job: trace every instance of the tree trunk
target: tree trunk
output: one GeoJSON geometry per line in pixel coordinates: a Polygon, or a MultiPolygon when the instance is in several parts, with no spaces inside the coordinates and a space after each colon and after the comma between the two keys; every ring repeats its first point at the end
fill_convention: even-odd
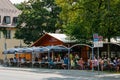
{"type": "Polygon", "coordinates": [[[110,58],[110,43],[109,45],[110,41],[110,36],[108,39],[108,45],[107,48],[108,46],[107,51],[108,58],[110,58]]]}

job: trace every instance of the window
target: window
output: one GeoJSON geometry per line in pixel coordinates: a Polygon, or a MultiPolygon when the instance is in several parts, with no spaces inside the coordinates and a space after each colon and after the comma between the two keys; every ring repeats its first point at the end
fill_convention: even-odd
{"type": "Polygon", "coordinates": [[[11,20],[10,21],[10,16],[5,16],[4,19],[4,23],[9,24],[10,24],[11,20]]]}
{"type": "Polygon", "coordinates": [[[13,17],[13,24],[17,24],[18,20],[18,17],[13,17]]]}
{"type": "Polygon", "coordinates": [[[5,37],[7,39],[11,39],[11,30],[7,30],[5,37]]]}

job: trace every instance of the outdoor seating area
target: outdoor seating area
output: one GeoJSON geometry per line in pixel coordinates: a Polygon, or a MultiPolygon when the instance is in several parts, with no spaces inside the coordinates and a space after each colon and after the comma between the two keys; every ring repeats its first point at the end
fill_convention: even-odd
{"type": "Polygon", "coordinates": [[[6,50],[3,52],[5,56],[5,60],[4,61],[6,66],[13,67],[26,67],[37,68],[41,68],[58,69],[66,69],[83,70],[90,70],[95,69],[93,70],[108,71],[115,71],[119,72],[120,70],[120,59],[119,57],[109,58],[105,56],[100,57],[99,60],[95,55],[94,58],[90,57],[87,60],[87,62],[82,56],[78,55],[80,54],[72,51],[73,50],[68,51],[69,49],[63,46],[47,46],[45,47],[40,47],[18,48],[14,48],[7,50],[6,50]],[[28,54],[32,56],[28,59],[24,56],[24,57],[19,56],[22,54],[28,54]],[[15,55],[14,58],[7,59],[7,55],[10,55],[8,54],[13,54],[15,55]]]}
{"type": "Polygon", "coordinates": [[[58,45],[60,46],[52,46],[40,47],[36,47],[16,48],[9,49],[4,51],[3,53],[5,57],[5,58],[4,62],[8,65],[6,66],[22,67],[30,67],[45,68],[61,68],[62,62],[60,61],[60,57],[61,58],[59,54],[61,54],[63,56],[64,56],[66,52],[67,55],[68,49],[66,47],[62,46],[58,45]],[[7,55],[10,55],[8,54],[13,54],[14,56],[14,58],[7,59],[7,55]],[[30,57],[29,59],[27,59],[26,56],[22,56],[20,55],[24,55],[22,54],[28,55],[29,53],[30,57]],[[58,54],[56,54],[57,52],[58,54]]]}

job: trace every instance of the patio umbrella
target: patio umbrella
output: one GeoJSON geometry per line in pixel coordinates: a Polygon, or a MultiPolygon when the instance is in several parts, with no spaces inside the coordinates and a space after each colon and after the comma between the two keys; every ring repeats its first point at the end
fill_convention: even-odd
{"type": "Polygon", "coordinates": [[[16,54],[17,53],[32,53],[33,51],[33,49],[29,47],[25,47],[27,48],[17,48],[16,54]]]}
{"type": "Polygon", "coordinates": [[[17,48],[13,48],[6,50],[2,53],[7,54],[15,54],[16,51],[17,53],[17,48]]]}
{"type": "Polygon", "coordinates": [[[4,50],[3,53],[3,54],[7,54],[8,52],[8,50],[4,50]]]}
{"type": "Polygon", "coordinates": [[[60,52],[64,51],[68,51],[68,49],[66,47],[62,46],[45,46],[51,51],[60,52]]]}
{"type": "Polygon", "coordinates": [[[34,47],[32,48],[34,52],[39,53],[43,53],[48,51],[48,49],[44,47],[34,47]]]}

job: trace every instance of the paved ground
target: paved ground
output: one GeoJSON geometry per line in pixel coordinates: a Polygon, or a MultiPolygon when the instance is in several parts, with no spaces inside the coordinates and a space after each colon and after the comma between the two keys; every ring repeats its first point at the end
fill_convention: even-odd
{"type": "Polygon", "coordinates": [[[120,80],[120,73],[118,74],[119,73],[115,74],[112,74],[103,72],[99,72],[99,73],[94,71],[90,71],[78,70],[61,70],[49,69],[45,69],[31,68],[21,68],[7,67],[2,67],[1,65],[0,70],[4,70],[19,71],[28,72],[38,74],[41,76],[41,79],[37,79],[40,80],[120,80]]]}

